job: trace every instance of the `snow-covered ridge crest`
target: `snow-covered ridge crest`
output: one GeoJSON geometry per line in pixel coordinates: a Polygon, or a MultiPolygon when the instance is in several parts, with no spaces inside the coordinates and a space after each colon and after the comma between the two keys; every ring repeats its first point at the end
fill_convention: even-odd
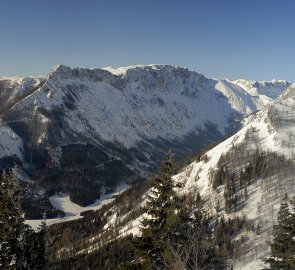
{"type": "Polygon", "coordinates": [[[188,69],[183,67],[177,66],[168,65],[162,64],[149,64],[147,65],[134,65],[123,67],[116,67],[110,66],[102,68],[103,69],[108,71],[115,75],[119,75],[123,76],[127,74],[129,72],[136,70],[161,70],[165,69],[168,70],[179,69],[183,69],[188,70],[188,69]]]}
{"type": "MultiPolygon", "coordinates": [[[[150,82],[154,79],[161,81],[163,76],[169,76],[171,80],[174,77],[179,77],[182,79],[189,79],[189,77],[194,77],[200,80],[210,80],[201,74],[183,67],[177,66],[158,64],[152,64],[148,65],[135,65],[123,67],[110,67],[112,66],[101,68],[74,68],[64,65],[56,65],[49,74],[48,78],[65,79],[75,79],[97,81],[107,80],[109,82],[115,80],[123,79],[124,82],[129,81],[136,81],[143,80],[150,82]]],[[[249,81],[241,79],[233,81],[226,78],[222,79],[211,79],[216,82],[220,81],[227,82],[234,86],[235,85],[253,97],[257,97],[262,100],[261,102],[266,104],[267,103],[278,96],[282,91],[282,90],[291,84],[287,81],[282,80],[262,81],[261,82],[255,81],[249,81]]]]}
{"type": "Polygon", "coordinates": [[[270,81],[248,81],[240,79],[232,82],[236,84],[241,87],[246,91],[253,96],[266,96],[273,99],[277,97],[280,93],[276,90],[279,88],[286,88],[292,84],[285,80],[276,80],[274,79],[270,81]]]}
{"type": "Polygon", "coordinates": [[[257,81],[249,80],[240,79],[232,81],[238,84],[241,84],[250,87],[257,87],[261,85],[262,86],[271,85],[282,84],[286,86],[288,86],[288,84],[291,84],[286,80],[281,80],[273,79],[270,81],[257,81]]]}
{"type": "MultiPolygon", "coordinates": [[[[7,91],[10,89],[16,88],[20,91],[28,89],[31,87],[35,86],[40,83],[40,81],[44,80],[44,77],[40,76],[40,77],[27,76],[29,77],[0,77],[0,83],[6,85],[7,91]]],[[[1,91],[1,87],[0,89],[1,91]]]]}
{"type": "Polygon", "coordinates": [[[146,65],[142,65],[138,64],[140,65],[134,65],[123,67],[115,67],[111,66],[103,67],[102,69],[106,70],[110,72],[115,75],[126,75],[127,72],[132,69],[148,67],[155,67],[158,65],[154,64],[146,65]]]}
{"type": "Polygon", "coordinates": [[[262,110],[256,113],[254,113],[244,118],[242,122],[244,126],[248,125],[252,122],[258,122],[264,120],[262,121],[267,122],[269,121],[269,117],[270,111],[274,109],[277,106],[283,103],[290,98],[289,102],[293,103],[293,100],[295,96],[295,83],[286,83],[287,86],[278,97],[271,102],[267,104],[266,105],[262,110]]]}
{"type": "MultiPolygon", "coordinates": [[[[158,84],[165,81],[169,84],[169,80],[175,81],[177,80],[181,83],[182,80],[190,79],[192,77],[203,79],[207,79],[203,75],[193,71],[178,66],[164,65],[160,65],[152,64],[150,65],[137,65],[126,67],[110,68],[112,67],[104,68],[72,68],[68,66],[63,65],[59,65],[55,66],[48,76],[48,80],[60,80],[71,79],[83,81],[101,82],[102,81],[109,83],[116,84],[125,84],[129,82],[139,82],[144,81],[147,87],[154,88],[155,86],[153,82],[156,81],[159,89],[166,88],[158,84]]],[[[173,88],[173,86],[169,85],[170,88],[173,88]]]]}
{"type": "Polygon", "coordinates": [[[72,68],[68,66],[59,64],[61,65],[59,65],[55,66],[48,76],[48,80],[60,80],[71,79],[87,81],[101,81],[105,79],[108,79],[113,76],[111,73],[99,68],[91,68],[93,69],[87,68],[72,68]]]}

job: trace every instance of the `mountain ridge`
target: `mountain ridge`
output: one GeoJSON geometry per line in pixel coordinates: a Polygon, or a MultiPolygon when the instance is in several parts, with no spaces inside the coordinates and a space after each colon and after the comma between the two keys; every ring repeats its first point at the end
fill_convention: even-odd
{"type": "MultiPolygon", "coordinates": [[[[44,186],[48,194],[58,191],[68,192],[73,200],[77,203],[85,205],[95,201],[101,193],[100,189],[106,185],[108,190],[113,191],[119,183],[146,176],[147,172],[156,168],[166,151],[171,148],[180,158],[226,136],[240,127],[239,121],[249,114],[264,107],[272,98],[266,101],[257,96],[250,95],[245,89],[230,81],[210,79],[199,73],[184,68],[164,65],[135,66],[127,68],[120,68],[126,72],[118,76],[105,69],[72,68],[59,64],[45,78],[29,79],[28,88],[16,80],[2,82],[1,92],[6,92],[5,98],[0,99],[1,107],[12,104],[10,111],[1,113],[2,125],[0,129],[5,135],[0,144],[5,151],[2,157],[2,164],[18,163],[39,185],[44,186]],[[29,94],[22,99],[18,100],[24,90],[29,94]],[[90,159],[82,163],[80,158],[84,155],[90,159]],[[93,174],[89,174],[89,166],[96,168],[93,174]],[[79,190],[88,189],[83,192],[88,195],[86,200],[79,190]],[[42,85],[33,91],[35,85],[42,80],[42,85]],[[11,158],[11,162],[3,162],[3,158],[11,158]],[[119,177],[119,170],[124,173],[119,177]]],[[[288,83],[272,82],[272,94],[279,95],[288,83]]]]}

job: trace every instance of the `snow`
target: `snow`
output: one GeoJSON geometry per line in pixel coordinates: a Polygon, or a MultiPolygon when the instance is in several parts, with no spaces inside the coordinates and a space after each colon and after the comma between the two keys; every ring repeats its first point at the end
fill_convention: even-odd
{"type": "MultiPolygon", "coordinates": [[[[254,130],[257,137],[256,141],[248,141],[245,151],[259,149],[263,151],[269,150],[285,156],[290,162],[294,162],[295,144],[294,145],[295,124],[295,116],[294,112],[295,98],[295,89],[294,85],[291,89],[287,89],[285,93],[273,102],[268,105],[264,110],[253,116],[246,126],[234,135],[212,149],[205,154],[208,156],[208,162],[203,161],[191,164],[182,172],[174,177],[176,180],[185,182],[185,186],[181,192],[185,194],[194,189],[199,191],[206,199],[209,209],[213,206],[212,212],[215,213],[214,206],[218,198],[222,202],[221,190],[213,191],[211,186],[209,177],[210,171],[214,170],[221,155],[226,153],[234,147],[244,141],[248,130],[254,130]]],[[[247,239],[250,246],[240,260],[234,262],[234,269],[256,269],[262,267],[261,258],[266,256],[268,247],[266,241],[271,240],[271,231],[281,200],[286,192],[291,197],[295,195],[294,178],[292,174],[286,174],[282,179],[277,179],[275,175],[264,179],[260,179],[248,187],[248,193],[249,197],[244,208],[233,215],[246,216],[248,220],[253,221],[255,225],[259,224],[263,230],[259,236],[254,232],[248,232],[247,239]]],[[[229,216],[224,213],[225,216],[229,216]]]]}
{"type": "Polygon", "coordinates": [[[286,89],[291,84],[287,81],[281,80],[277,80],[273,79],[272,81],[263,81],[259,82],[255,81],[248,81],[240,79],[233,82],[241,87],[251,95],[254,96],[258,96],[262,95],[270,97],[272,100],[276,98],[282,93],[281,89],[286,89]]]}
{"type": "MultiPolygon", "coordinates": [[[[184,187],[178,191],[183,195],[193,192],[194,195],[198,191],[206,201],[206,207],[212,214],[216,214],[215,208],[217,200],[223,201],[223,186],[213,191],[210,181],[210,173],[217,168],[217,164],[222,154],[226,154],[239,144],[245,142],[248,132],[252,130],[255,134],[257,140],[248,140],[246,145],[245,151],[254,151],[259,148],[262,151],[271,151],[283,156],[291,162],[294,162],[295,145],[294,141],[295,129],[295,115],[294,111],[295,103],[295,85],[291,85],[283,94],[245,122],[245,126],[241,130],[206,153],[208,161],[193,162],[185,168],[179,174],[174,176],[175,181],[180,181],[185,183],[184,187]]],[[[276,216],[281,200],[285,193],[288,193],[290,198],[295,195],[294,174],[286,172],[284,176],[280,178],[276,174],[266,178],[257,180],[247,188],[248,198],[243,209],[232,214],[227,214],[223,211],[220,215],[224,215],[225,217],[246,216],[248,221],[252,221],[254,226],[260,225],[261,231],[258,235],[255,231],[244,231],[235,238],[238,239],[243,236],[246,240],[247,247],[239,259],[231,261],[235,269],[243,270],[263,268],[262,258],[267,256],[268,248],[267,241],[270,241],[272,236],[272,227],[276,221],[276,216]]],[[[132,221],[120,230],[121,235],[132,233],[136,235],[140,233],[139,227],[142,216],[132,221]]],[[[227,88],[228,81],[220,83],[218,86],[221,91],[228,90],[228,94],[231,92],[227,88]]],[[[105,226],[106,228],[118,218],[124,218],[122,217],[113,216],[109,223],[105,226]]],[[[232,104],[235,106],[238,99],[231,99],[232,104]]],[[[244,95],[243,91],[239,93],[236,97],[244,95]]]]}
{"type": "Polygon", "coordinates": [[[13,170],[14,174],[15,174],[17,179],[20,181],[27,183],[34,183],[34,182],[28,174],[24,171],[19,169],[20,168],[14,167],[13,170]]]}
{"type": "MultiPolygon", "coordinates": [[[[114,193],[109,193],[101,195],[100,199],[96,200],[93,204],[85,207],[80,206],[76,204],[71,201],[69,195],[62,193],[57,194],[50,197],[49,199],[52,205],[55,209],[63,211],[65,213],[65,217],[61,218],[46,219],[46,225],[50,225],[62,222],[78,219],[84,217],[80,215],[83,211],[94,210],[99,210],[102,206],[111,202],[114,200],[112,197],[121,193],[125,190],[129,188],[129,185],[125,184],[119,184],[114,193]]],[[[41,224],[42,220],[25,220],[26,224],[30,225],[32,228],[36,230],[40,224],[41,224]]]]}
{"type": "Polygon", "coordinates": [[[73,216],[77,215],[83,211],[83,207],[80,206],[76,204],[71,201],[69,195],[61,193],[58,195],[54,195],[49,198],[50,201],[52,205],[55,209],[63,211],[67,217],[69,216],[73,216]]]}
{"type": "MultiPolygon", "coordinates": [[[[110,66],[102,68],[104,70],[106,70],[110,72],[115,75],[127,75],[125,74],[129,71],[127,70],[143,67],[146,65],[131,65],[133,66],[121,67],[114,67],[110,66]]],[[[152,64],[151,66],[153,66],[152,64]]]]}
{"type": "MultiPolygon", "coordinates": [[[[67,97],[70,88],[75,94],[74,98],[78,104],[75,109],[67,111],[66,121],[74,134],[87,134],[90,127],[95,135],[91,139],[118,143],[128,148],[133,147],[143,140],[147,141],[162,138],[170,140],[183,140],[187,134],[198,133],[199,129],[206,128],[206,124],[211,123],[217,126],[219,132],[223,134],[230,123],[230,119],[235,116],[239,117],[247,115],[261,109],[272,97],[266,94],[262,97],[250,95],[247,91],[236,83],[228,80],[211,80],[196,72],[190,71],[184,68],[161,65],[140,65],[128,67],[96,69],[71,69],[65,66],[59,65],[50,73],[44,86],[18,104],[18,110],[27,111],[32,108],[44,108],[48,110],[58,107],[64,107],[63,102],[67,97]],[[105,70],[111,71],[112,75],[105,74],[105,70]]],[[[279,93],[284,89],[284,85],[272,86],[279,93]]],[[[39,143],[43,141],[42,135],[40,135],[39,143]]],[[[263,85],[259,88],[263,89],[263,85]]]]}
{"type": "MultiPolygon", "coordinates": [[[[276,109],[291,122],[293,121],[294,101],[289,83],[284,81],[256,82],[243,80],[231,81],[227,79],[208,79],[202,75],[184,68],[161,65],[136,66],[115,68],[109,67],[102,69],[73,69],[59,64],[46,78],[46,82],[41,88],[18,102],[14,107],[14,111],[23,113],[29,122],[32,113],[38,113],[40,108],[48,110],[59,108],[66,114],[65,120],[71,133],[87,135],[95,142],[105,141],[118,143],[127,148],[132,148],[140,142],[156,140],[160,138],[171,141],[184,139],[187,134],[196,133],[208,123],[215,125],[220,133],[225,134],[225,130],[232,122],[233,118],[240,119],[260,110],[258,114],[249,116],[244,122],[245,127],[233,136],[207,152],[208,161],[194,162],[185,168],[182,172],[175,176],[176,180],[185,181],[185,187],[179,191],[184,194],[198,190],[207,201],[208,207],[213,214],[216,200],[221,198],[217,191],[212,190],[209,175],[216,167],[221,155],[228,152],[236,145],[244,141],[248,130],[256,129],[259,145],[250,142],[246,149],[268,149],[284,155],[288,158],[293,157],[294,144],[290,144],[294,139],[295,130],[293,126],[279,119],[270,121],[269,113],[276,109]],[[73,99],[76,106],[74,110],[67,109],[64,102],[69,99],[68,94],[73,99]],[[288,90],[282,96],[278,97],[288,86],[288,90]],[[274,98],[278,99],[273,103],[274,98]],[[286,93],[292,97],[287,97],[286,93]]],[[[270,229],[274,221],[270,212],[275,212],[281,197],[270,194],[262,190],[263,178],[249,187],[249,197],[246,208],[237,215],[246,215],[256,223],[264,224],[265,230],[259,237],[249,233],[249,241],[256,237],[256,245],[245,256],[243,261],[235,263],[235,269],[252,269],[260,267],[260,257],[266,253],[265,241],[270,239],[270,229]],[[262,212],[257,211],[258,205],[262,212]]],[[[83,211],[99,209],[102,205],[111,201],[112,194],[106,194],[92,205],[85,207],[78,206],[72,202],[67,194],[57,194],[49,198],[54,207],[65,212],[66,217],[46,220],[48,225],[80,218],[83,211]]],[[[0,126],[0,155],[15,155],[22,157],[22,140],[6,126],[0,126]]],[[[130,223],[119,232],[123,235],[128,233],[139,234],[140,217],[130,223]]],[[[43,143],[46,139],[47,126],[51,120],[41,114],[39,119],[43,132],[39,133],[38,142],[43,143]]],[[[60,142],[50,153],[57,163],[60,156],[60,146],[68,141],[66,137],[64,142],[60,142]]],[[[40,224],[41,220],[26,220],[34,229],[40,224]]],[[[115,212],[104,229],[119,218],[115,212]]],[[[16,94],[28,88],[24,82],[23,87],[15,88],[16,94]]],[[[127,186],[120,186],[117,192],[122,192],[127,186]]],[[[284,192],[289,187],[285,185],[280,192],[284,192]]],[[[20,82],[15,79],[15,84],[20,82]]],[[[33,80],[27,85],[32,85],[33,80]]],[[[268,179],[271,184],[272,179],[268,179]]]]}
{"type": "Polygon", "coordinates": [[[44,77],[37,77],[39,78],[33,77],[0,77],[0,81],[7,81],[10,85],[12,89],[12,86],[17,85],[18,87],[16,88],[20,91],[23,91],[35,86],[38,85],[43,78],[44,77]]]}
{"type": "Polygon", "coordinates": [[[16,260],[17,260],[16,254],[13,254],[13,255],[12,259],[10,263],[11,266],[16,264],[16,260]]]}
{"type": "Polygon", "coordinates": [[[243,265],[243,264],[240,266],[235,266],[234,270],[254,270],[263,269],[265,266],[258,257],[256,260],[252,260],[251,262],[247,262],[247,263],[243,265]]]}
{"type": "Polygon", "coordinates": [[[0,138],[1,142],[0,147],[0,157],[11,156],[16,155],[21,161],[23,158],[22,150],[23,144],[23,142],[21,138],[8,127],[4,125],[0,126],[0,138]]]}
{"type": "Polygon", "coordinates": [[[45,78],[39,77],[38,78],[32,77],[2,77],[0,80],[1,86],[1,90],[0,105],[3,106],[8,104],[6,103],[12,102],[19,97],[39,84],[45,78]]]}
{"type": "Polygon", "coordinates": [[[233,85],[233,83],[228,80],[221,80],[216,84],[216,89],[222,92],[228,99],[232,106],[235,110],[240,111],[246,115],[256,111],[257,110],[261,109],[263,107],[260,100],[249,95],[247,91],[237,85],[233,85]]]}

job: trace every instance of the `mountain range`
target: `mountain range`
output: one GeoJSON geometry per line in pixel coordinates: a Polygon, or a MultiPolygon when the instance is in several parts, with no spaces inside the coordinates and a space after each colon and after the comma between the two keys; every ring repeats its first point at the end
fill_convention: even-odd
{"type": "Polygon", "coordinates": [[[286,81],[277,81],[263,82],[240,80],[232,81],[228,79],[209,79],[198,73],[185,68],[163,65],[136,66],[116,68],[109,67],[98,69],[72,68],[59,64],[47,76],[20,78],[0,78],[0,113],[1,119],[0,136],[0,163],[2,168],[17,164],[26,179],[45,189],[48,196],[60,191],[68,193],[72,201],[84,206],[93,202],[105,193],[114,191],[119,183],[131,183],[146,176],[148,172],[155,170],[166,152],[171,149],[179,159],[227,136],[241,128],[240,120],[261,109],[284,91],[291,84],[286,81]]]}
{"type": "MultiPolygon", "coordinates": [[[[205,203],[206,210],[218,220],[243,220],[238,232],[229,237],[234,248],[228,262],[236,269],[255,269],[262,267],[261,258],[268,255],[268,243],[272,238],[272,230],[281,200],[286,193],[291,197],[295,195],[294,171],[295,167],[295,85],[284,80],[258,81],[219,79],[208,79],[203,75],[185,68],[163,65],[156,65],[93,69],[74,68],[58,65],[47,76],[20,78],[0,78],[0,114],[1,120],[0,135],[0,168],[17,166],[19,179],[26,185],[24,198],[27,218],[38,218],[44,210],[56,209],[64,211],[69,219],[81,218],[62,225],[57,224],[52,226],[54,233],[51,254],[64,255],[70,258],[95,254],[105,239],[122,238],[130,234],[138,235],[140,222],[144,215],[141,207],[145,205],[149,189],[142,184],[147,176],[157,169],[166,152],[171,149],[182,164],[173,178],[183,184],[177,192],[187,197],[201,195],[205,203]],[[45,195],[37,197],[26,193],[28,188],[44,189],[45,195]],[[104,206],[99,206],[97,199],[109,198],[117,190],[121,191],[104,206]],[[88,226],[90,218],[96,225],[89,231],[77,232],[76,228],[88,226]],[[75,239],[65,238],[64,234],[70,232],[83,235],[75,239]],[[84,207],[94,202],[98,204],[88,207],[84,207]],[[121,193],[130,184],[130,189],[121,193]],[[64,240],[60,246],[59,238],[64,240]]],[[[62,213],[53,211],[52,217],[62,213]]]]}

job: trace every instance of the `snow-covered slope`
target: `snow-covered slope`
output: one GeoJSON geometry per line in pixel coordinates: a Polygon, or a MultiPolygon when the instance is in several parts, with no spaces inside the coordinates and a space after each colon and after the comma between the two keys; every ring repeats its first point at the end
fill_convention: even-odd
{"type": "MultiPolygon", "coordinates": [[[[17,105],[15,110],[25,112],[35,113],[41,108],[47,111],[62,107],[64,112],[68,126],[75,135],[81,134],[85,135],[86,131],[91,131],[90,135],[100,136],[92,139],[112,142],[116,141],[125,147],[130,148],[143,140],[151,140],[162,138],[171,140],[182,139],[189,133],[199,129],[205,128],[208,123],[215,125],[220,133],[224,135],[224,130],[230,125],[233,117],[242,117],[262,108],[264,100],[257,94],[243,88],[240,83],[232,82],[228,80],[214,80],[206,79],[203,75],[177,67],[152,65],[150,66],[135,66],[127,68],[109,69],[71,69],[65,66],[59,66],[49,75],[45,85],[17,105]]],[[[277,97],[288,84],[279,82],[272,82],[266,85],[272,89],[267,96],[267,90],[263,91],[269,99],[277,97]]],[[[41,123],[51,122],[45,114],[39,113],[41,123]]],[[[43,140],[44,134],[39,134],[39,144],[43,140]]],[[[264,89],[265,82],[258,89],[264,89]]]]}
{"type": "Polygon", "coordinates": [[[239,111],[242,111],[244,115],[251,114],[251,113],[262,109],[273,100],[279,96],[282,92],[282,90],[286,89],[290,85],[287,81],[277,80],[273,80],[270,82],[265,81],[259,82],[241,80],[231,81],[227,79],[221,79],[216,85],[216,89],[222,92],[229,100],[233,108],[239,111]]]}
{"type": "Polygon", "coordinates": [[[4,110],[8,110],[10,106],[14,105],[18,100],[20,100],[30,93],[30,91],[42,83],[45,79],[44,77],[40,77],[36,78],[32,77],[19,78],[13,77],[0,77],[0,102],[1,114],[4,110]]]}
{"type": "Polygon", "coordinates": [[[23,159],[22,151],[21,151],[23,144],[22,139],[8,127],[2,125],[0,128],[0,136],[1,140],[0,151],[0,158],[10,157],[11,156],[15,156],[21,160],[22,159],[23,159]]]}
{"type": "MultiPolygon", "coordinates": [[[[232,240],[234,251],[229,263],[234,269],[253,270],[263,268],[262,259],[268,255],[269,250],[267,242],[272,240],[272,228],[276,221],[277,212],[282,199],[286,193],[290,198],[295,196],[295,99],[295,83],[286,89],[284,93],[262,110],[254,115],[241,130],[204,154],[200,161],[195,161],[183,169],[179,174],[174,176],[175,180],[185,184],[178,192],[184,195],[193,195],[199,192],[206,202],[206,210],[217,218],[224,216],[226,219],[237,217],[241,220],[246,216],[246,224],[232,240]],[[225,194],[228,184],[234,183],[234,191],[233,197],[236,201],[230,210],[226,209],[225,200],[225,194]]],[[[126,217],[113,215],[105,229],[119,221],[126,225],[119,227],[121,237],[130,233],[138,235],[141,216],[131,220],[126,217]],[[123,222],[125,218],[129,219],[127,225],[123,222]]],[[[143,196],[139,203],[143,205],[145,200],[143,196]]]]}
{"type": "MultiPolygon", "coordinates": [[[[40,183],[50,192],[55,191],[57,186],[71,195],[74,201],[85,205],[98,197],[102,186],[107,186],[111,191],[120,182],[143,175],[150,169],[155,168],[165,152],[170,148],[181,157],[225,136],[229,133],[239,128],[239,121],[249,114],[261,109],[268,102],[284,90],[290,84],[281,81],[265,82],[256,84],[237,81],[208,79],[202,75],[184,68],[161,65],[137,66],[118,68],[90,69],[75,68],[59,65],[45,78],[0,79],[0,89],[3,94],[1,112],[1,117],[5,126],[13,131],[20,139],[19,151],[23,154],[15,153],[17,158],[28,171],[41,178],[40,183]],[[79,194],[80,198],[73,198],[74,194],[79,194]],[[88,198],[86,202],[83,197],[83,192],[88,198]],[[90,168],[95,172],[90,172],[90,168]]],[[[0,146],[5,147],[6,141],[0,137],[0,146]]]]}
{"type": "MultiPolygon", "coordinates": [[[[104,205],[114,201],[113,197],[120,194],[128,188],[130,187],[125,184],[121,184],[123,185],[119,185],[113,193],[109,193],[107,194],[103,193],[101,197],[92,204],[85,207],[80,206],[72,202],[68,194],[60,193],[51,196],[49,199],[54,208],[59,210],[65,213],[64,217],[55,218],[47,219],[46,222],[47,226],[49,226],[58,223],[79,219],[84,217],[80,214],[86,211],[91,211],[100,209],[104,205]]],[[[44,219],[36,219],[30,220],[30,219],[25,221],[25,223],[31,226],[36,231],[41,224],[44,219]]]]}
{"type": "MultiPolygon", "coordinates": [[[[199,170],[203,172],[198,175],[200,178],[199,184],[204,182],[207,186],[202,186],[201,193],[204,194],[210,187],[210,182],[208,181],[208,175],[216,166],[221,156],[231,152],[236,147],[243,145],[243,153],[241,154],[247,155],[247,153],[259,150],[262,152],[270,151],[282,156],[287,159],[294,160],[295,154],[295,113],[294,109],[295,103],[295,84],[294,84],[287,88],[283,95],[282,95],[264,109],[256,114],[248,124],[235,134],[209,151],[205,154],[208,158],[208,162],[201,161],[201,162],[191,164],[184,171],[193,169],[196,174],[199,170]]],[[[188,181],[187,185],[194,184],[192,180],[190,184],[188,181]]]]}
{"type": "Polygon", "coordinates": [[[290,84],[286,81],[282,80],[262,81],[261,82],[255,81],[248,81],[240,79],[233,82],[242,88],[246,91],[251,95],[254,96],[258,96],[263,99],[263,96],[268,99],[268,98],[273,99],[277,98],[281,93],[280,88],[285,88],[289,86],[290,84]]]}
{"type": "MultiPolygon", "coordinates": [[[[171,140],[182,139],[187,134],[199,128],[204,128],[206,123],[211,123],[215,125],[220,133],[224,133],[224,129],[230,125],[230,121],[233,116],[241,117],[262,108],[262,102],[257,96],[253,96],[234,83],[227,80],[218,81],[207,79],[201,74],[177,67],[153,65],[149,66],[139,66],[115,69],[109,69],[113,74],[101,69],[88,70],[84,69],[71,69],[65,66],[57,66],[49,76],[44,86],[39,90],[18,104],[16,109],[23,112],[36,110],[43,108],[49,111],[62,106],[67,115],[67,124],[75,134],[85,134],[89,128],[104,141],[118,142],[129,149],[143,139],[152,140],[160,137],[171,140]]],[[[286,85],[276,85],[277,92],[282,91],[286,85]]],[[[43,113],[41,122],[46,122],[46,117],[43,113]]],[[[43,141],[41,133],[38,142],[43,141]]]]}
{"type": "MultiPolygon", "coordinates": [[[[206,202],[206,209],[217,218],[222,216],[229,218],[246,216],[246,224],[232,240],[235,245],[234,254],[230,261],[234,269],[261,269],[261,258],[267,255],[268,247],[266,241],[271,240],[272,230],[279,204],[284,194],[288,193],[291,198],[295,193],[294,163],[295,105],[295,86],[283,81],[255,82],[208,79],[202,75],[179,67],[151,65],[120,68],[91,69],[73,69],[63,66],[56,67],[49,75],[44,84],[15,105],[9,112],[3,114],[4,123],[24,138],[24,154],[29,153],[53,162],[53,168],[45,168],[56,177],[42,179],[45,187],[50,179],[57,187],[71,194],[73,186],[85,197],[93,194],[84,188],[94,182],[90,189],[100,189],[108,181],[115,187],[120,181],[143,171],[145,166],[157,161],[166,150],[172,146],[180,154],[186,154],[226,135],[229,129],[238,131],[232,136],[207,152],[201,159],[185,167],[175,178],[185,184],[179,192],[185,195],[200,193],[206,202]],[[225,193],[229,179],[235,179],[235,205],[226,211],[225,193]],[[244,127],[236,125],[237,120],[244,119],[244,127]],[[34,132],[23,128],[30,123],[34,123],[30,127],[34,132]],[[218,180],[220,172],[227,177],[218,180]],[[119,175],[118,182],[110,182],[119,175]],[[94,170],[96,176],[87,173],[94,170]],[[28,137],[30,144],[25,144],[28,137]],[[49,155],[42,155],[44,150],[49,155]],[[22,118],[18,120],[20,111],[22,118]]],[[[100,230],[90,235],[83,235],[82,250],[75,246],[77,254],[93,252],[101,246],[101,239],[111,239],[110,232],[114,225],[121,236],[131,233],[138,234],[141,215],[131,211],[142,213],[139,209],[147,197],[143,196],[122,210],[113,205],[106,212],[107,220],[100,230]]],[[[55,207],[74,214],[73,218],[77,218],[81,209],[87,209],[79,206],[68,196],[61,198],[55,196],[50,198],[55,207]]],[[[119,208],[124,206],[124,200],[120,200],[119,208]]],[[[70,242],[69,250],[76,244],[70,242]]],[[[31,160],[23,158],[27,164],[31,160]]]]}
{"type": "MultiPolygon", "coordinates": [[[[238,258],[232,261],[235,269],[256,269],[261,266],[261,258],[267,255],[268,249],[267,241],[271,241],[272,227],[276,219],[276,214],[282,199],[286,192],[292,198],[295,194],[295,179],[294,175],[295,165],[295,113],[294,109],[295,103],[295,85],[293,84],[277,99],[263,110],[256,115],[252,121],[236,134],[206,153],[208,162],[203,161],[191,164],[183,172],[175,177],[187,184],[182,192],[186,193],[196,189],[205,197],[212,212],[218,215],[225,215],[229,217],[236,216],[246,216],[249,224],[252,224],[256,229],[259,224],[259,233],[256,231],[248,231],[244,230],[235,240],[244,239],[244,253],[239,254],[238,258]],[[259,153],[260,158],[265,158],[266,165],[265,170],[268,171],[251,179],[251,183],[247,188],[248,197],[243,200],[243,206],[238,210],[230,214],[225,214],[224,209],[216,213],[216,206],[218,202],[224,202],[224,184],[214,190],[212,181],[214,172],[220,169],[221,163],[225,164],[229,171],[239,174],[239,170],[244,170],[251,163],[255,162],[254,153],[259,153]]],[[[246,191],[242,190],[238,192],[238,196],[246,191]]]]}

